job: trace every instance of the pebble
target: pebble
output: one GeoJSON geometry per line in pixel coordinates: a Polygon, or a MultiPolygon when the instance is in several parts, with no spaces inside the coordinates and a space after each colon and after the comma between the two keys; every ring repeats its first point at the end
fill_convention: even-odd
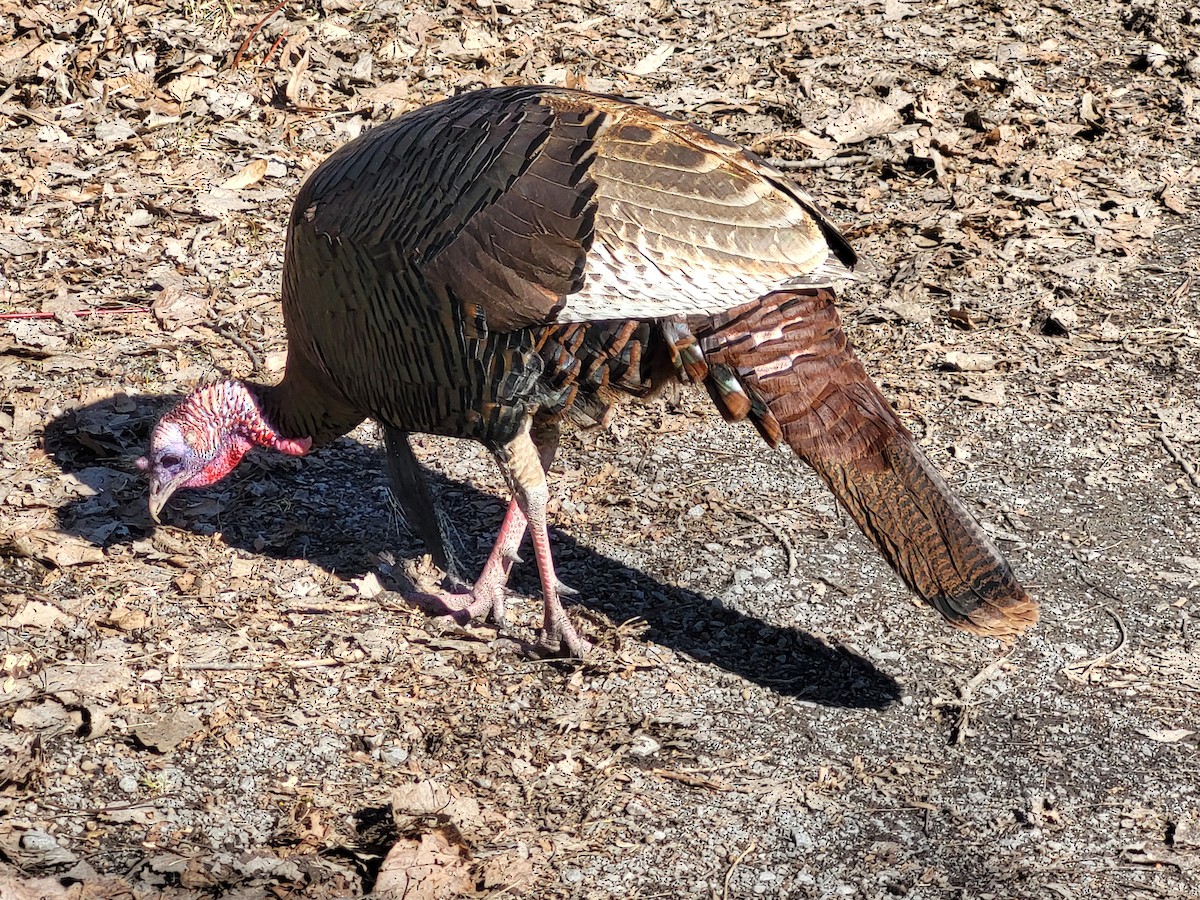
{"type": "Polygon", "coordinates": [[[661,748],[661,744],[653,738],[645,734],[639,734],[634,736],[632,743],[629,750],[630,755],[640,758],[646,758],[658,752],[661,748]]]}
{"type": "Polygon", "coordinates": [[[802,849],[812,849],[816,846],[814,840],[808,832],[801,828],[793,828],[791,838],[796,847],[802,849]]]}
{"type": "Polygon", "coordinates": [[[629,800],[625,807],[626,814],[642,817],[649,817],[653,814],[648,806],[636,799],[629,800]]]}
{"type": "Polygon", "coordinates": [[[381,750],[380,755],[382,761],[389,766],[401,766],[409,757],[409,752],[406,748],[394,746],[389,746],[381,750]]]}
{"type": "Polygon", "coordinates": [[[138,779],[131,775],[125,775],[118,780],[118,788],[122,791],[128,793],[136,793],[138,789],[138,779]]]}

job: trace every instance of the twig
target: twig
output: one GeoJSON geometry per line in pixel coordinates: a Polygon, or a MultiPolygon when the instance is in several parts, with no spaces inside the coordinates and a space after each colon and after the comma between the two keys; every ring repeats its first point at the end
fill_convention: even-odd
{"type": "Polygon", "coordinates": [[[761,762],[773,758],[772,754],[761,754],[745,759],[741,759],[710,766],[682,769],[678,771],[688,774],[695,774],[718,771],[732,768],[745,767],[757,762],[761,762]]]}
{"type": "Polygon", "coordinates": [[[795,575],[798,565],[797,555],[790,541],[781,529],[771,524],[757,514],[743,508],[730,504],[724,504],[729,510],[746,519],[761,526],[776,538],[785,550],[787,559],[787,576],[795,575]]]}
{"type": "Polygon", "coordinates": [[[815,159],[791,160],[772,158],[767,161],[774,167],[784,171],[792,170],[819,169],[856,165],[870,162],[871,157],[867,155],[849,155],[847,156],[836,156],[821,160],[815,159]]]}
{"type": "Polygon", "coordinates": [[[67,817],[87,817],[122,811],[137,809],[145,807],[157,809],[156,803],[162,800],[178,798],[183,795],[177,792],[158,794],[153,801],[143,800],[120,804],[112,804],[100,807],[81,809],[77,807],[67,807],[59,805],[44,799],[38,801],[38,805],[44,806],[61,812],[67,817]]]}
{"type": "Polygon", "coordinates": [[[268,50],[263,59],[261,65],[265,67],[274,53],[288,36],[288,32],[286,28],[284,30],[268,50]]]}
{"type": "Polygon", "coordinates": [[[680,782],[692,786],[701,787],[720,792],[730,792],[734,789],[728,785],[718,781],[682,772],[678,772],[657,768],[651,769],[651,774],[666,779],[680,782]]]}
{"type": "Polygon", "coordinates": [[[210,320],[207,325],[219,334],[226,338],[243,351],[249,358],[255,373],[261,372],[263,367],[260,357],[247,341],[225,326],[214,320],[210,320]]]}
{"type": "Polygon", "coordinates": [[[294,661],[284,660],[274,664],[266,663],[241,662],[213,663],[182,663],[180,668],[186,671],[267,671],[278,665],[291,669],[302,669],[324,667],[333,667],[351,664],[346,661],[332,658],[314,658],[294,661]]]}
{"type": "Polygon", "coordinates": [[[731,862],[730,866],[725,875],[724,880],[722,896],[723,900],[728,900],[729,894],[730,883],[733,873],[736,868],[757,846],[756,841],[752,839],[745,849],[738,854],[731,862]]]}
{"type": "Polygon", "coordinates": [[[236,71],[239,66],[243,56],[252,41],[270,18],[280,11],[288,0],[280,0],[277,4],[261,19],[253,26],[237,50],[231,65],[231,70],[236,71]]]}
{"type": "MultiPolygon", "coordinates": [[[[1111,649],[1091,659],[1078,661],[1065,665],[1062,671],[1073,680],[1082,680],[1095,669],[1105,663],[1126,647],[1128,643],[1128,633],[1127,629],[1118,613],[1110,605],[1102,608],[1113,620],[1117,627],[1119,636],[1117,644],[1111,649]]],[[[1080,571],[1079,576],[1084,583],[1105,593],[1113,599],[1120,599],[1111,593],[1092,583],[1080,571]]]]}
{"type": "Polygon", "coordinates": [[[60,315],[73,315],[79,317],[85,317],[95,315],[112,315],[142,313],[147,313],[151,311],[149,307],[125,307],[121,308],[103,308],[74,310],[63,313],[40,312],[34,311],[21,311],[6,313],[0,313],[0,320],[45,320],[54,319],[60,315]]]}
{"type": "Polygon", "coordinates": [[[1160,423],[1159,438],[1167,453],[1181,468],[1188,477],[1193,486],[1200,488],[1200,473],[1197,473],[1196,469],[1180,452],[1173,444],[1167,434],[1165,424],[1160,423]]]}
{"type": "Polygon", "coordinates": [[[935,701],[935,705],[942,706],[953,706],[958,708],[958,715],[951,732],[951,744],[958,746],[964,744],[969,723],[971,709],[973,705],[974,693],[979,686],[992,677],[999,668],[1008,660],[1008,656],[1001,656],[993,661],[974,676],[967,682],[958,688],[959,697],[954,700],[943,700],[935,701]]]}

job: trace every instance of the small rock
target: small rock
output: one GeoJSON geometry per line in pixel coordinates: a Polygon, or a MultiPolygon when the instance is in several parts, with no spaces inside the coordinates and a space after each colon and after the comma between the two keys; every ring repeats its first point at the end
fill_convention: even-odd
{"type": "Polygon", "coordinates": [[[630,755],[640,758],[645,758],[655,754],[661,749],[661,744],[653,738],[645,734],[639,734],[634,736],[632,744],[629,750],[630,755]]]}
{"type": "Polygon", "coordinates": [[[1175,822],[1168,832],[1170,846],[1178,847],[1200,848],[1200,817],[1191,813],[1185,813],[1175,822]]]}
{"type": "Polygon", "coordinates": [[[125,775],[118,782],[118,788],[122,791],[128,793],[136,793],[138,789],[138,781],[133,775],[125,775]]]}
{"type": "Polygon", "coordinates": [[[381,759],[386,765],[393,766],[399,766],[406,762],[409,757],[409,751],[405,748],[394,746],[384,747],[380,752],[381,759]]]}
{"type": "Polygon", "coordinates": [[[22,868],[28,870],[38,870],[67,865],[78,860],[78,856],[73,852],[59,845],[57,839],[49,833],[35,829],[22,832],[15,830],[0,835],[0,849],[7,858],[22,868]]]}

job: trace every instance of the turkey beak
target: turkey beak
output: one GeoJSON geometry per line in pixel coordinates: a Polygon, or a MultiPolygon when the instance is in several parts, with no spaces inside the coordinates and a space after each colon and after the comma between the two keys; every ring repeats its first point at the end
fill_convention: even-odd
{"type": "Polygon", "coordinates": [[[169,499],[187,478],[187,473],[183,472],[171,479],[162,482],[157,475],[151,475],[148,505],[151,518],[157,524],[161,524],[160,513],[169,499]]]}

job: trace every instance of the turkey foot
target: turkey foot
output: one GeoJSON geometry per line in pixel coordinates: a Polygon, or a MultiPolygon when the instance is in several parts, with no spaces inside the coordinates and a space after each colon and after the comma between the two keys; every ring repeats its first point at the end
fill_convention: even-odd
{"type": "Polygon", "coordinates": [[[501,525],[493,548],[476,583],[466,592],[439,591],[435,593],[419,592],[406,598],[416,605],[434,615],[448,616],[460,625],[476,620],[489,618],[502,630],[507,629],[506,600],[505,589],[514,564],[521,561],[517,553],[526,531],[527,519],[514,499],[509,505],[501,525]]]}

